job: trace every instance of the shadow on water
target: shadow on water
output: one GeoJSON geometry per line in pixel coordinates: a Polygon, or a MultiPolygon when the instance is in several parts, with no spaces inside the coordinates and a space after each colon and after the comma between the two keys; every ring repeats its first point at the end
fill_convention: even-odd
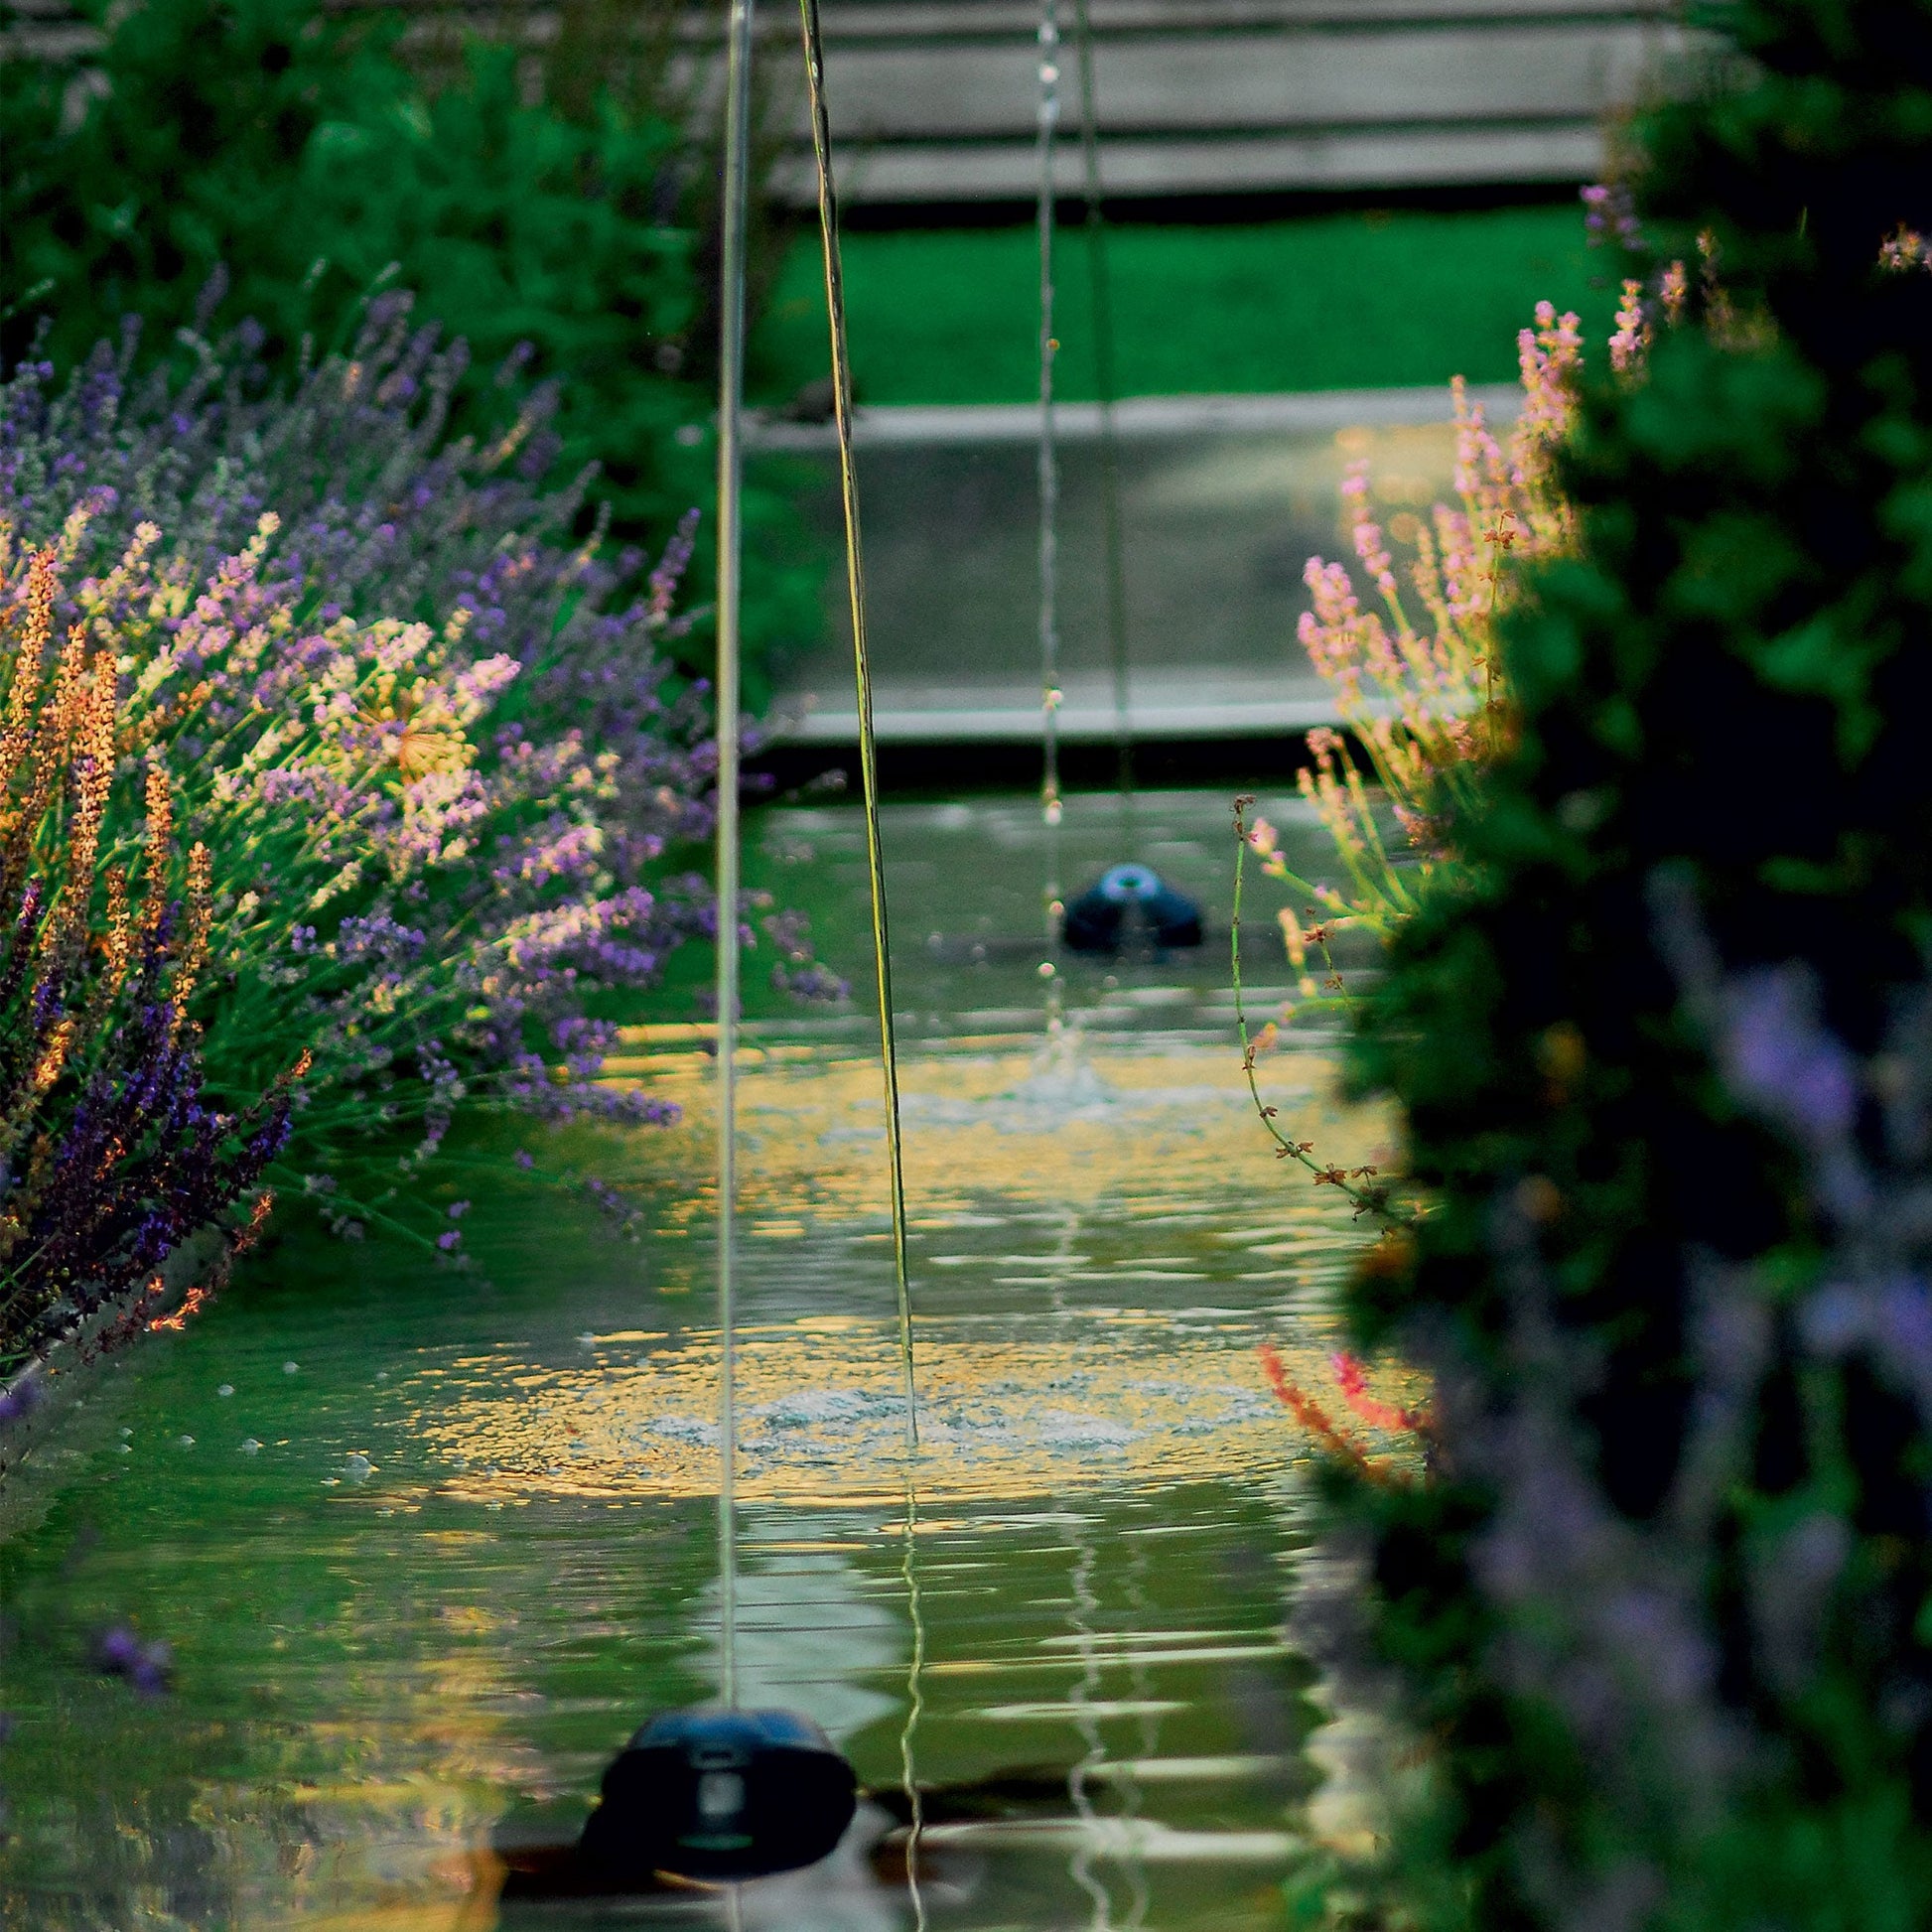
{"type": "MultiPolygon", "coordinates": [[[[1074,1030],[1041,1061],[1035,964],[1017,947],[961,959],[957,940],[1020,938],[1037,913],[1036,856],[1020,807],[910,809],[889,825],[912,1048],[903,1072],[922,1427],[916,1533],[906,1534],[879,1088],[858,1013],[755,1026],[745,1073],[741,1675],[744,1701],[802,1712],[853,1761],[867,1796],[835,1859],[742,1888],[742,1923],[798,1932],[929,1927],[1270,1927],[1280,1922],[1280,1879],[1309,1825],[1311,1675],[1281,1634],[1305,1505],[1304,1466],[1255,1354],[1265,1340],[1314,1374],[1329,1342],[1325,1296],[1357,1237],[1326,1192],[1284,1185],[1248,1112],[1212,953],[1068,973],[1074,1030]],[[916,1888],[908,1884],[907,1761],[920,1799],[916,1888]]],[[[619,1898],[563,1895],[554,1849],[574,1843],[606,1762],[646,1716],[711,1696],[718,1639],[711,1515],[718,1336],[711,1322],[708,1064],[683,1027],[637,1028],[618,1070],[686,1106],[681,1122],[576,1150],[647,1206],[640,1243],[613,1242],[547,1196],[447,1171],[483,1271],[437,1271],[393,1250],[290,1236],[203,1318],[100,1371],[38,1461],[0,1559],[6,1618],[0,1922],[58,1932],[127,1927],[470,1932],[487,1926],[728,1922],[720,1894],[683,1886],[619,1898]],[[173,1647],[174,1689],[151,1699],[89,1668],[93,1635],[120,1624],[173,1647]]],[[[851,814],[828,808],[765,819],[767,871],[843,944],[861,866],[851,814]]],[[[1157,800],[1163,868],[1214,905],[1224,800],[1157,800]]],[[[1318,1054],[1271,1061],[1274,1094],[1344,1154],[1371,1155],[1378,1125],[1335,1109],[1318,1054]]]]}

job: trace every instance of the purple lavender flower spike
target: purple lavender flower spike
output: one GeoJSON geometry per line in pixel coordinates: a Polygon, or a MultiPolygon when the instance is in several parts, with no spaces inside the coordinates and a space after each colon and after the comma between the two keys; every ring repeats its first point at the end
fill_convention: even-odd
{"type": "Polygon", "coordinates": [[[157,1697],[168,1691],[172,1680],[172,1651],[164,1641],[145,1643],[127,1625],[116,1625],[97,1636],[93,1649],[95,1667],[103,1674],[121,1678],[142,1696],[157,1697]]]}
{"type": "Polygon", "coordinates": [[[1740,1094],[1814,1143],[1839,1140],[1851,1130],[1858,1104],[1858,1075],[1851,1057],[1840,1042],[1816,1024],[1810,987],[1792,968],[1758,972],[1730,986],[1722,1046],[1725,1073],[1740,1094]]]}

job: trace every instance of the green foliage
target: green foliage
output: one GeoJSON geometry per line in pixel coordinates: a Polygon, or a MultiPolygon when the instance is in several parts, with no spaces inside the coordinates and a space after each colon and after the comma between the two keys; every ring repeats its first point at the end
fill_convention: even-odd
{"type": "MultiPolygon", "coordinates": [[[[23,352],[43,312],[53,319],[47,348],[68,366],[133,313],[147,321],[146,341],[165,350],[175,328],[207,319],[215,290],[267,331],[270,362],[293,365],[309,341],[345,344],[366,292],[391,278],[417,291],[421,314],[467,340],[478,365],[459,396],[460,417],[481,428],[491,417],[493,371],[528,357],[527,375],[562,380],[558,425],[570,461],[596,460],[621,534],[657,537],[713,488],[708,381],[715,325],[682,116],[665,79],[663,50],[647,39],[622,95],[560,66],[550,89],[574,110],[525,97],[525,64],[511,47],[470,43],[435,86],[400,55],[397,21],[373,23],[302,0],[156,0],[103,14],[104,44],[84,67],[15,60],[0,67],[0,191],[6,205],[6,359],[23,352]]],[[[818,620],[798,537],[777,500],[757,494],[749,509],[754,577],[750,624],[756,645],[813,629],[818,620]]]]}
{"type": "Polygon", "coordinates": [[[1361,1487],[1339,1510],[1371,1561],[1373,1671],[1357,1685],[1432,1742],[1435,1798],[1397,1834],[1375,1922],[1395,1928],[1901,1928],[1932,1923],[1931,1416],[1916,1365],[1932,1321],[1922,1218],[1927,940],[1932,936],[1932,776],[1920,726],[1932,689],[1932,280],[1919,256],[1880,265],[1887,235],[1932,225],[1932,8],[1899,0],[1741,0],[1718,18],[1748,57],[1641,126],[1632,188],[1657,252],[1631,271],[1693,263],[1684,320],[1653,300],[1647,367],[1585,378],[1561,483],[1579,514],[1579,552],[1536,565],[1501,629],[1521,738],[1449,833],[1467,870],[1400,931],[1355,1052],[1360,1083],[1402,1104],[1417,1188],[1432,1201],[1408,1267],[1364,1273],[1350,1299],[1358,1345],[1400,1344],[1439,1374],[1441,1468],[1427,1488],[1361,1487]],[[1408,1853],[1438,1839],[1451,1847],[1453,1883],[1413,1880],[1408,1853]]]}

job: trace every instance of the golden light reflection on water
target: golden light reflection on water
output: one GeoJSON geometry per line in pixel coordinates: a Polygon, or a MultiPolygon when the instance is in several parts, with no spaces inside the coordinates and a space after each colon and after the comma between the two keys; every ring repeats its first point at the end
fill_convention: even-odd
{"type": "MultiPolygon", "coordinates": [[[[1019,1340],[954,1332],[920,1335],[918,1493],[929,1504],[993,1503],[1097,1486],[1146,1488],[1280,1469],[1292,1435],[1246,1335],[1188,1330],[1214,1324],[1118,1311],[1066,1319],[1058,1333],[1019,1340]]],[[[485,1502],[540,1497],[703,1496],[717,1486],[716,1335],[631,1363],[592,1361],[579,1371],[503,1364],[457,1403],[425,1407],[419,1438],[450,1469],[444,1492],[485,1502]]],[[[769,1326],[740,1337],[740,1494],[746,1501],[791,1505],[891,1504],[902,1494],[904,1459],[896,1337],[885,1323],[828,1334],[822,1324],[769,1326]]],[[[1308,1341],[1282,1353],[1294,1372],[1315,1382],[1325,1373],[1320,1345],[1308,1341]]]]}
{"type": "MultiPolygon", "coordinates": [[[[943,1293],[949,1310],[917,1323],[920,1446],[913,1471],[923,1501],[987,1503],[1102,1486],[1139,1489],[1279,1470],[1295,1440],[1255,1351],[1273,1340],[1291,1376],[1317,1387],[1326,1379],[1325,1323],[1304,1315],[1290,1332],[1264,1314],[1311,1249],[1346,1243],[1346,1216],[1332,1195],[1280,1177],[1266,1160],[1238,1063],[1230,1052],[1142,1048],[1089,1060],[1070,1048],[1052,1061],[982,1049],[912,1061],[904,1071],[907,1188],[915,1233],[915,1303],[943,1293]],[[1027,1294],[1027,1313],[991,1311],[986,1290],[1027,1294]],[[1082,1229],[1109,1244],[1104,1271],[1075,1241],[1082,1229]],[[1094,1306],[1095,1281],[1137,1306],[1094,1306]],[[1228,1195],[1252,1189],[1250,1208],[1230,1216],[1228,1195]]],[[[592,1352],[569,1367],[502,1354],[469,1361],[422,1387],[418,1438],[446,1471],[444,1493],[480,1501],[701,1496],[716,1487],[718,1347],[715,1331],[658,1336],[642,1330],[586,1338],[592,1352]]],[[[740,1485],[748,1503],[889,1504],[903,1494],[905,1461],[897,1339],[881,1294],[882,1317],[807,1312],[740,1331],[740,1485]]],[[[880,1078],[868,1062],[788,1056],[753,1057],[743,1085],[741,1217],[750,1269],[760,1245],[876,1237],[887,1217],[880,1078]]],[[[688,1052],[636,1055],[625,1069],[686,1109],[679,1126],[636,1142],[633,1181],[700,1172],[715,1130],[710,1061],[688,1052]]],[[[1321,1114],[1324,1150],[1341,1160],[1365,1159],[1375,1122],[1314,1101],[1327,1067],[1307,1056],[1282,1063],[1279,1099],[1321,1114]]],[[[660,1221],[702,1236],[715,1213],[715,1189],[684,1185],[665,1194],[660,1221]]],[[[886,1283],[884,1255],[866,1252],[866,1269],[886,1283]]]]}
{"type": "MultiPolygon", "coordinates": [[[[1331,1244],[1348,1224],[1333,1196],[1274,1171],[1233,1047],[1084,1048],[1076,1038],[1051,1058],[965,1039],[956,1051],[906,1060],[900,1073],[908,1207],[914,1227],[956,1227],[963,1212],[997,1199],[1020,1209],[1041,1201],[1078,1210],[1104,1203],[1142,1219],[1211,1192],[1225,1220],[1230,1192],[1248,1196],[1246,1219],[1256,1234],[1318,1222],[1331,1244]]],[[[801,1058],[755,1048],[746,1052],[740,1092],[741,1211],[748,1234],[783,1239],[827,1218],[884,1218],[888,1212],[883,1101],[877,1065],[854,1058],[801,1058]]],[[[626,1040],[636,1050],[611,1066],[684,1110],[678,1124],[632,1143],[637,1178],[706,1173],[716,1134],[712,1061],[699,1053],[649,1051],[652,1030],[635,1029],[626,1040]]],[[[1350,1164],[1372,1158],[1386,1134],[1376,1115],[1332,1100],[1333,1065],[1321,1054],[1300,1053],[1264,1061],[1264,1086],[1290,1126],[1306,1123],[1326,1157],[1350,1164]]],[[[665,1201],[670,1226],[708,1225],[716,1211],[715,1188],[700,1183],[665,1201]]]]}

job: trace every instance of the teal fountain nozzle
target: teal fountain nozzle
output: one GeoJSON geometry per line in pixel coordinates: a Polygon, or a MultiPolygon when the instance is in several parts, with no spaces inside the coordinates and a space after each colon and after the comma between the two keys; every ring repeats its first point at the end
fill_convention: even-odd
{"type": "Polygon", "coordinates": [[[604,1773],[601,1804],[590,1815],[579,1847],[585,1871],[611,1888],[643,1887],[659,1873],[724,1883],[808,1866],[832,1853],[856,1814],[856,1774],[813,1722],[793,1713],[711,1708],[658,1715],[641,1728],[604,1773]]]}
{"type": "Polygon", "coordinates": [[[1130,863],[1113,866],[1066,906],[1062,929],[1063,942],[1074,951],[1115,954],[1144,945],[1163,950],[1195,947],[1203,941],[1201,908],[1144,864],[1130,863]]]}

